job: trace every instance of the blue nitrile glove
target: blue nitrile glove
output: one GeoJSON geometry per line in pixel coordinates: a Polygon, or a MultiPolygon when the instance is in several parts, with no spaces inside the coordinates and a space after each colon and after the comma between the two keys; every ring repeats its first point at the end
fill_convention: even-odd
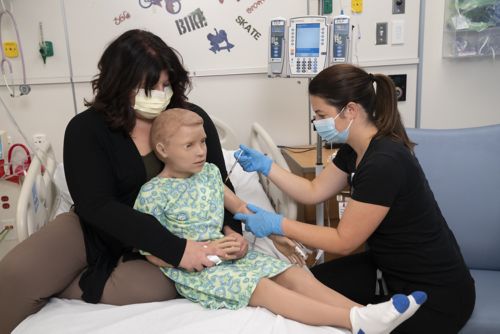
{"type": "Polygon", "coordinates": [[[247,208],[255,214],[248,214],[238,213],[234,215],[234,219],[243,221],[246,224],[244,229],[252,233],[257,237],[265,237],[271,234],[283,235],[282,226],[283,217],[282,215],[267,211],[256,206],[252,204],[247,204],[247,208]]]}
{"type": "Polygon", "coordinates": [[[272,165],[273,160],[262,153],[258,151],[241,144],[240,149],[234,152],[234,156],[242,167],[244,171],[249,172],[253,172],[255,171],[263,173],[267,177],[269,173],[272,165]]]}

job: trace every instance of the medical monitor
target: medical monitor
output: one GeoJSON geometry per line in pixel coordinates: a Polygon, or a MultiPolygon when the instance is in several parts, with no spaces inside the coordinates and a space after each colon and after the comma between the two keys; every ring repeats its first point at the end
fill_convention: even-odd
{"type": "Polygon", "coordinates": [[[290,19],[288,34],[288,60],[287,62],[289,75],[292,77],[313,77],[327,66],[328,33],[327,18],[323,16],[306,16],[304,17],[296,17],[290,19]]]}
{"type": "Polygon", "coordinates": [[[296,57],[319,57],[320,37],[320,23],[304,23],[302,24],[297,24],[296,30],[295,53],[296,57]]]}

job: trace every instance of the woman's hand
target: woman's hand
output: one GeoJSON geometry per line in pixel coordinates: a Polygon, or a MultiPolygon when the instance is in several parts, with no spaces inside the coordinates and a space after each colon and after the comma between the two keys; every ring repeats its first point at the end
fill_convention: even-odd
{"type": "Polygon", "coordinates": [[[298,246],[296,242],[284,236],[270,235],[269,237],[272,241],[274,245],[292,264],[296,264],[300,266],[304,266],[306,264],[305,260],[297,249],[298,246]]]}
{"type": "Polygon", "coordinates": [[[223,259],[226,257],[226,253],[220,248],[210,242],[199,242],[191,240],[187,240],[186,246],[182,257],[178,267],[182,268],[188,271],[199,271],[212,266],[216,264],[207,258],[208,255],[216,255],[223,259]]]}
{"type": "Polygon", "coordinates": [[[260,172],[266,176],[269,174],[272,164],[273,160],[262,153],[256,150],[250,148],[244,145],[240,145],[240,149],[234,152],[234,156],[242,167],[246,172],[251,172],[255,171],[260,172]]]}
{"type": "Polygon", "coordinates": [[[282,226],[283,217],[282,215],[270,212],[248,203],[247,207],[255,214],[250,214],[238,213],[234,215],[234,219],[243,221],[246,225],[245,226],[245,230],[251,232],[258,237],[265,237],[271,235],[269,234],[283,235],[282,226]]]}

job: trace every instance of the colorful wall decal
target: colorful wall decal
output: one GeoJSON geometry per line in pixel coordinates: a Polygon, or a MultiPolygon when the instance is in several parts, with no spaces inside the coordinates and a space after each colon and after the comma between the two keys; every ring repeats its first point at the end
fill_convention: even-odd
{"type": "Polygon", "coordinates": [[[131,17],[129,12],[125,11],[123,11],[119,16],[114,18],[114,23],[117,25],[121,24],[124,20],[129,19],[131,17]]]}
{"type": "MultiPolygon", "coordinates": [[[[171,14],[176,14],[180,12],[182,6],[181,5],[181,0],[164,0],[165,2],[165,9],[171,14]]],[[[139,0],[139,5],[143,8],[147,9],[154,5],[157,6],[162,7],[162,0],[139,0]]]]}
{"type": "Polygon", "coordinates": [[[261,37],[261,33],[254,28],[251,24],[242,17],[240,16],[239,15],[236,19],[236,21],[239,25],[243,27],[243,29],[247,31],[255,40],[257,40],[261,37]]]}
{"type": "Polygon", "coordinates": [[[207,36],[207,38],[210,42],[211,47],[208,49],[215,53],[216,53],[223,50],[227,50],[229,52],[235,45],[230,43],[228,40],[227,34],[225,30],[219,30],[219,31],[215,28],[214,27],[215,33],[215,35],[210,33],[207,36]]]}
{"type": "Polygon", "coordinates": [[[250,14],[257,9],[257,8],[265,3],[265,0],[257,0],[249,7],[248,7],[246,11],[250,14]]]}
{"type": "Polygon", "coordinates": [[[203,16],[203,11],[199,8],[198,8],[185,17],[175,21],[179,34],[182,35],[188,32],[192,32],[193,31],[207,26],[207,21],[204,15],[203,16]]]}

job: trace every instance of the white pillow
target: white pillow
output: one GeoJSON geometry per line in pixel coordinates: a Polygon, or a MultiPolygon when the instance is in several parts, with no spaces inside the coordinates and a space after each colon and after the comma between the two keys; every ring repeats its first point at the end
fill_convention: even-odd
{"type": "MultiPolygon", "coordinates": [[[[245,172],[239,164],[236,164],[230,176],[230,180],[234,187],[236,195],[246,202],[254,204],[268,211],[275,211],[270,201],[260,183],[258,174],[255,172],[245,172]]],[[[223,153],[226,167],[228,173],[236,160],[233,155],[235,151],[223,149],[223,153]]]]}
{"type": "Polygon", "coordinates": [[[55,213],[56,216],[61,213],[68,212],[73,204],[73,201],[69,192],[66,181],[64,172],[63,163],[59,163],[54,172],[54,182],[58,191],[59,198],[58,202],[58,206],[55,213]]]}
{"type": "MultiPolygon", "coordinates": [[[[245,172],[238,163],[229,177],[234,187],[236,195],[244,201],[255,205],[268,211],[276,212],[260,183],[258,174],[255,172],[245,172]]],[[[280,252],[276,248],[270,239],[266,238],[257,238],[251,233],[243,230],[243,234],[250,244],[250,249],[255,250],[268,255],[272,256],[288,262],[290,261],[280,252]]],[[[235,151],[223,149],[223,153],[227,171],[228,173],[236,160],[233,155],[235,151]]]]}

